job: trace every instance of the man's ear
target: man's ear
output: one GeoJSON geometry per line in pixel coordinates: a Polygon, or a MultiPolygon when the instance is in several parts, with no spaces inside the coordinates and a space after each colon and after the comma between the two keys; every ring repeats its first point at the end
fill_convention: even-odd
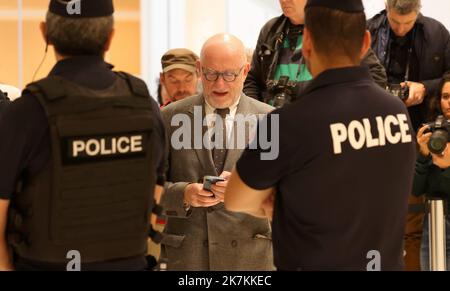
{"type": "Polygon", "coordinates": [[[366,55],[371,46],[371,35],[369,31],[367,30],[366,29],[364,36],[362,46],[361,45],[360,59],[363,59],[366,55]]]}
{"type": "Polygon", "coordinates": [[[161,72],[160,75],[160,81],[161,85],[164,85],[165,81],[165,76],[163,72],[161,72]]]}
{"type": "Polygon", "coordinates": [[[312,46],[313,46],[309,30],[305,27],[304,29],[303,36],[302,54],[306,59],[310,59],[312,50],[312,46]]]}
{"type": "Polygon", "coordinates": [[[114,37],[115,33],[115,29],[113,28],[111,31],[110,35],[109,35],[104,47],[104,52],[107,52],[109,50],[112,43],[112,41],[114,37]]]}
{"type": "Polygon", "coordinates": [[[247,77],[250,70],[250,65],[247,61],[243,69],[243,71],[244,79],[247,77]]]}

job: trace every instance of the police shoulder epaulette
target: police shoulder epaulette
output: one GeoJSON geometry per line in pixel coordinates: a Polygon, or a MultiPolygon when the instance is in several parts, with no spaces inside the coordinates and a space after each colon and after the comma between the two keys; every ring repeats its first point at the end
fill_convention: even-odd
{"type": "Polygon", "coordinates": [[[118,72],[119,75],[125,79],[130,87],[131,91],[136,95],[147,98],[150,96],[147,86],[144,81],[127,73],[123,72],[118,72]]]}
{"type": "Polygon", "coordinates": [[[26,88],[26,90],[33,94],[39,92],[49,101],[54,101],[65,97],[66,95],[62,77],[51,76],[30,84],[26,88]]]}

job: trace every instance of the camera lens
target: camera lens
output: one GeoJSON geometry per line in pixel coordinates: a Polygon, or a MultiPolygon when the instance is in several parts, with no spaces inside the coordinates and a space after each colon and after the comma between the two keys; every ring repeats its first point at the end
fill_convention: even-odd
{"type": "Polygon", "coordinates": [[[285,93],[281,93],[279,94],[278,94],[274,97],[273,106],[274,107],[278,109],[278,108],[282,108],[286,103],[286,95],[285,93]]]}
{"type": "Polygon", "coordinates": [[[402,100],[405,100],[409,98],[409,88],[407,87],[405,87],[402,92],[402,100]]]}
{"type": "Polygon", "coordinates": [[[442,154],[446,147],[448,141],[449,135],[447,131],[445,130],[440,129],[435,131],[434,131],[432,135],[429,140],[428,147],[431,153],[438,154],[442,154]]]}

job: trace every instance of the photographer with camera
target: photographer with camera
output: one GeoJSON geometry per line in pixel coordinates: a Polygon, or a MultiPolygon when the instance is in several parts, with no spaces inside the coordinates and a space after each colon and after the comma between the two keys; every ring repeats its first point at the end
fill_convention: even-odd
{"type": "MultiPolygon", "coordinates": [[[[413,187],[413,194],[417,196],[425,195],[427,199],[433,197],[441,198],[448,201],[450,194],[450,147],[446,146],[449,140],[450,124],[446,121],[450,119],[450,74],[446,74],[443,79],[440,85],[440,98],[435,98],[438,104],[442,115],[437,117],[436,121],[423,126],[418,132],[417,139],[420,149],[420,154],[416,163],[416,169],[413,187]]],[[[421,268],[424,272],[430,270],[429,261],[429,239],[428,235],[429,231],[428,218],[425,214],[423,222],[423,233],[421,245],[421,268]]],[[[447,270],[450,270],[449,266],[450,260],[450,220],[447,215],[446,222],[447,260],[447,270]]]]}
{"type": "MultiPolygon", "coordinates": [[[[246,95],[270,104],[276,107],[282,107],[284,104],[292,101],[301,93],[312,78],[311,74],[307,68],[301,50],[303,44],[304,14],[304,8],[306,4],[306,0],[279,0],[280,5],[284,14],[267,22],[261,30],[253,57],[251,69],[245,83],[244,91],[246,95]]],[[[363,59],[362,64],[369,67],[372,77],[381,87],[385,88],[387,83],[387,79],[385,70],[376,57],[372,50],[369,50],[363,59]]]]}
{"type": "MultiPolygon", "coordinates": [[[[388,76],[389,91],[403,100],[408,108],[414,130],[418,130],[425,121],[429,102],[428,96],[432,96],[436,94],[439,82],[443,74],[450,69],[450,36],[446,28],[439,22],[431,18],[423,16],[420,12],[421,0],[386,0],[386,9],[368,21],[368,29],[371,33],[372,39],[371,47],[385,68],[388,76]]],[[[419,255],[423,214],[420,210],[423,202],[422,197],[410,197],[410,210],[405,235],[405,246],[406,254],[405,258],[407,269],[412,271],[420,269],[419,255]]]]}
{"type": "Polygon", "coordinates": [[[404,95],[406,105],[408,106],[414,129],[418,129],[424,121],[427,108],[427,96],[431,96],[437,92],[437,87],[440,79],[445,72],[450,70],[450,34],[443,24],[434,19],[424,16],[420,13],[421,5],[421,0],[386,0],[386,9],[368,21],[368,28],[372,36],[372,48],[386,70],[389,85],[400,85],[405,89],[400,96],[404,95]]]}

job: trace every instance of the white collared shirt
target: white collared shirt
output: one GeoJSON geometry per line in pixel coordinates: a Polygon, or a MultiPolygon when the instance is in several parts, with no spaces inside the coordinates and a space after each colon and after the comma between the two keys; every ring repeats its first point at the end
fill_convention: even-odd
{"type": "MultiPolygon", "coordinates": [[[[230,113],[228,114],[227,115],[225,119],[227,131],[227,139],[230,140],[232,133],[233,126],[235,115],[236,117],[237,108],[241,98],[239,95],[239,97],[234,104],[233,104],[229,107],[230,113]]],[[[205,117],[208,125],[208,129],[210,129],[214,127],[215,123],[215,118],[219,116],[215,113],[216,108],[215,108],[209,104],[205,97],[205,117]]],[[[211,133],[211,130],[207,132],[211,133]]],[[[209,139],[211,139],[211,136],[209,136],[209,139]]]]}

